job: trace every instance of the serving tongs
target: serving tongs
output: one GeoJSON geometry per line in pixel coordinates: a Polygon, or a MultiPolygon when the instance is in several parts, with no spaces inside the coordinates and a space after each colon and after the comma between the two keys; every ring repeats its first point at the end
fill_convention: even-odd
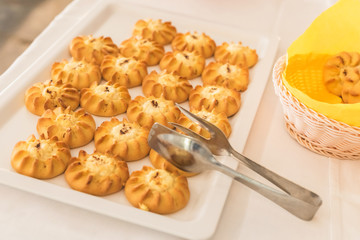
{"type": "Polygon", "coordinates": [[[318,195],[282,177],[251,160],[234,150],[221,130],[214,125],[203,119],[195,115],[178,105],[179,108],[189,119],[198,123],[210,132],[211,137],[207,139],[192,131],[176,123],[170,123],[188,135],[188,136],[179,133],[158,123],[154,124],[150,132],[148,140],[150,147],[152,148],[171,163],[183,171],[192,172],[200,172],[206,170],[217,170],[227,175],[249,187],[299,218],[307,221],[311,220],[323,202],[318,195]],[[213,155],[230,156],[239,160],[246,166],[272,183],[281,189],[283,192],[268,186],[234,170],[228,167],[216,160],[213,155]]]}

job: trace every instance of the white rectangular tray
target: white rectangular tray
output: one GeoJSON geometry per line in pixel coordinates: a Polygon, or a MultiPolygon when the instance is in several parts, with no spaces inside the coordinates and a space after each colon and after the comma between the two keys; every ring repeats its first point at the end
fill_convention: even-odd
{"type": "MultiPolygon", "coordinates": [[[[203,32],[210,36],[219,44],[225,41],[241,41],[246,45],[256,49],[259,56],[259,62],[250,71],[250,83],[247,91],[242,94],[242,104],[239,112],[230,119],[233,130],[230,140],[235,149],[241,152],[245,144],[272,67],[278,44],[278,38],[274,36],[266,36],[259,33],[248,33],[232,27],[204,21],[154,9],[117,1],[116,0],[98,1],[88,9],[67,9],[77,18],[71,18],[68,24],[63,24],[61,28],[55,30],[63,32],[56,42],[48,42],[43,48],[45,52],[39,52],[26,69],[18,74],[16,78],[0,91],[0,110],[2,114],[0,118],[0,143],[2,147],[0,166],[0,183],[52,199],[102,214],[185,238],[202,239],[210,237],[215,230],[232,182],[231,178],[216,172],[205,172],[199,175],[188,179],[191,195],[190,200],[186,208],[176,213],[168,215],[160,215],[140,210],[131,206],[127,201],[122,191],[106,197],[98,197],[75,191],[69,188],[62,175],[50,180],[39,180],[18,174],[11,168],[10,161],[11,152],[17,141],[24,140],[31,134],[37,135],[36,128],[38,117],[28,112],[24,105],[23,99],[25,90],[34,83],[47,80],[50,76],[51,64],[62,59],[71,59],[68,50],[68,45],[75,36],[88,34],[110,36],[116,44],[130,37],[133,26],[137,20],[150,18],[171,21],[179,32],[203,32]]],[[[130,171],[141,169],[143,165],[151,165],[148,158],[135,162],[129,163],[130,171]]],[[[230,167],[235,168],[239,165],[235,160],[227,158],[219,159],[230,167]]],[[[132,98],[142,93],[140,87],[129,90],[132,98]]],[[[51,27],[41,35],[42,40],[51,35],[51,27]]],[[[94,148],[92,143],[80,149],[92,152],[94,148]]],[[[96,117],[97,126],[109,118],[96,117]]],[[[193,85],[200,84],[201,79],[190,80],[193,85]]],[[[73,149],[71,154],[76,157],[79,149],[73,149]]],[[[12,71],[16,71],[17,65],[13,64],[12,71]]],[[[149,67],[149,72],[154,69],[158,67],[149,67]]],[[[122,120],[125,115],[116,116],[122,120]]],[[[166,50],[172,50],[167,45],[166,50]]],[[[61,17],[55,21],[62,21],[61,17]]]]}

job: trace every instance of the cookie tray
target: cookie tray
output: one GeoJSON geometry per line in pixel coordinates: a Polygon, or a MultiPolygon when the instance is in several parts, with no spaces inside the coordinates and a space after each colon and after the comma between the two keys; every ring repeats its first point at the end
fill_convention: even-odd
{"type": "MultiPolygon", "coordinates": [[[[68,45],[73,37],[78,35],[87,34],[110,36],[116,44],[130,37],[132,28],[137,20],[150,18],[161,19],[172,22],[179,32],[197,31],[206,33],[214,39],[217,44],[227,41],[242,42],[246,45],[256,49],[259,56],[259,62],[250,71],[250,83],[247,91],[242,94],[242,104],[239,112],[229,120],[233,130],[230,141],[239,152],[243,151],[265,87],[267,83],[272,67],[278,44],[278,38],[274,36],[267,36],[260,33],[248,33],[234,27],[203,21],[199,19],[114,0],[99,0],[87,8],[75,8],[76,4],[70,4],[64,12],[57,17],[54,21],[33,43],[27,52],[36,51],[29,55],[20,57],[31,57],[28,66],[23,66],[17,61],[11,67],[12,73],[16,73],[15,77],[11,79],[3,77],[0,89],[0,143],[2,147],[0,165],[0,183],[94,212],[188,239],[202,239],[209,238],[215,231],[232,182],[229,177],[213,171],[205,172],[188,179],[191,195],[188,205],[177,213],[166,215],[160,215],[138,209],[131,206],[126,199],[123,191],[104,197],[98,197],[72,190],[67,184],[63,175],[49,180],[39,180],[18,174],[11,168],[10,161],[11,152],[17,141],[24,140],[32,134],[38,135],[35,130],[38,117],[28,112],[23,103],[24,91],[34,83],[47,80],[50,76],[51,65],[56,61],[70,58],[68,51],[68,45]],[[51,34],[59,35],[55,41],[46,41],[55,37],[51,34]]],[[[141,169],[143,165],[151,165],[147,158],[129,164],[130,172],[141,169]]],[[[238,168],[238,162],[230,158],[223,157],[218,159],[233,169],[238,168]]],[[[89,143],[86,147],[72,150],[72,155],[77,156],[79,150],[83,149],[90,153],[95,149],[93,143],[89,143]]],[[[131,98],[142,94],[141,87],[130,89],[131,98]]],[[[98,126],[109,118],[94,117],[98,126]]],[[[200,78],[190,81],[194,86],[201,83],[200,78]]],[[[149,72],[159,67],[148,67],[149,72]]],[[[121,119],[126,116],[122,114],[116,117],[121,119]]],[[[166,46],[167,51],[171,50],[170,46],[166,46]]],[[[183,107],[188,107],[187,103],[183,103],[183,107]]],[[[214,60],[207,58],[207,63],[214,60]]]]}

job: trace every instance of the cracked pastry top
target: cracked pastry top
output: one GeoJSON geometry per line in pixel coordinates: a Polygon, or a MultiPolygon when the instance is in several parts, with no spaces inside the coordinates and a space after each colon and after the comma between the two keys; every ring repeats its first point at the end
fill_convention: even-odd
{"type": "Polygon", "coordinates": [[[39,118],[36,127],[39,135],[43,134],[45,138],[51,138],[55,136],[60,140],[65,142],[70,148],[75,148],[83,146],[89,143],[93,138],[96,127],[95,121],[92,116],[86,113],[84,109],[81,108],[74,112],[69,107],[65,109],[59,107],[53,110],[49,110],[45,111],[43,115],[39,118]]]}
{"type": "Polygon", "coordinates": [[[186,177],[175,173],[171,173],[162,169],[154,169],[145,165],[141,170],[132,172],[125,186],[125,195],[129,202],[135,207],[143,210],[161,214],[166,214],[173,213],[182,209],[187,205],[190,197],[190,193],[186,177]]]}
{"type": "Polygon", "coordinates": [[[58,141],[57,136],[46,140],[41,134],[38,140],[33,134],[25,141],[19,141],[14,147],[11,156],[11,165],[14,170],[19,173],[28,176],[40,179],[47,179],[55,177],[63,173],[67,167],[71,159],[71,155],[69,147],[62,141],[58,141]]]}
{"type": "Polygon", "coordinates": [[[113,155],[117,155],[126,161],[133,161],[141,159],[147,156],[150,150],[150,148],[147,142],[149,131],[148,129],[141,126],[136,122],[128,122],[125,118],[121,121],[114,117],[109,121],[104,121],[96,130],[94,139],[95,147],[98,152],[105,153],[109,153],[113,155]]]}
{"type": "Polygon", "coordinates": [[[202,55],[206,58],[213,56],[216,46],[215,41],[209,37],[209,36],[204,33],[200,34],[196,32],[192,33],[188,32],[186,33],[178,33],[175,37],[171,44],[174,51],[176,50],[181,51],[196,51],[202,55]]]}
{"type": "Polygon", "coordinates": [[[25,91],[25,105],[28,110],[32,113],[36,115],[40,116],[48,109],[54,109],[58,107],[67,108],[69,105],[72,110],[75,110],[79,105],[80,98],[80,94],[76,88],[69,84],[65,84],[55,83],[51,80],[49,80],[44,82],[36,83],[25,91]]]}
{"type": "Polygon", "coordinates": [[[78,191],[79,191],[98,196],[105,196],[120,191],[124,186],[129,176],[129,172],[127,163],[117,156],[113,156],[108,154],[103,154],[95,151],[91,154],[86,153],[84,150],[80,150],[78,157],[72,158],[72,162],[65,171],[65,178],[70,187],[78,191]]]}
{"type": "Polygon", "coordinates": [[[238,65],[245,66],[249,68],[250,68],[256,64],[258,60],[258,56],[255,49],[252,49],[247,46],[245,46],[240,42],[236,43],[232,42],[230,43],[224,42],[223,44],[216,47],[214,55],[215,60],[219,62],[227,62],[234,65],[238,65]]]}
{"type": "Polygon", "coordinates": [[[183,51],[175,51],[173,52],[167,52],[161,60],[159,65],[161,70],[166,70],[170,72],[174,72],[181,76],[186,78],[190,80],[197,77],[201,75],[205,65],[205,58],[197,52],[183,51]]]}
{"type": "Polygon", "coordinates": [[[177,32],[176,28],[168,21],[164,22],[160,19],[142,19],[137,21],[134,27],[132,35],[135,36],[140,36],[143,38],[151,40],[163,45],[169,44],[174,38],[177,32]]]}
{"type": "Polygon", "coordinates": [[[116,57],[109,55],[104,57],[104,59],[101,65],[101,71],[103,78],[107,81],[111,83],[118,83],[123,86],[130,88],[141,85],[144,77],[147,75],[147,66],[145,62],[137,60],[132,57],[125,57],[120,55],[116,57]]]}
{"type": "Polygon", "coordinates": [[[181,103],[187,100],[191,91],[193,87],[187,79],[178,75],[173,72],[168,72],[164,70],[159,73],[154,70],[148,75],[143,79],[142,89],[145,96],[153,96],[158,98],[162,97],[168,100],[171,100],[178,103],[181,103]]]}

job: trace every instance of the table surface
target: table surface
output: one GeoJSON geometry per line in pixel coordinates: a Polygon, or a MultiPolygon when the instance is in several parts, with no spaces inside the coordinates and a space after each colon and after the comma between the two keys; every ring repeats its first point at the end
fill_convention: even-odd
{"type": "MultiPolygon", "coordinates": [[[[337,239],[356,239],[360,232],[357,228],[360,222],[359,195],[360,191],[353,186],[353,182],[359,180],[360,164],[356,161],[341,161],[316,154],[304,148],[291,138],[285,129],[282,108],[273,88],[270,76],[244,151],[245,155],[285,177],[319,194],[323,200],[323,204],[314,219],[308,222],[300,220],[244,186],[234,182],[232,185],[216,231],[211,239],[318,239],[322,240],[337,239]]],[[[0,185],[0,239],[7,239],[131,239],[180,239],[173,236],[71,206],[2,185],[0,185]]],[[[277,58],[285,54],[287,48],[297,37],[301,35],[316,17],[331,5],[331,1],[309,0],[254,0],[230,1],[202,0],[195,1],[187,0],[177,1],[155,0],[150,1],[132,0],[143,5],[171,11],[238,27],[245,30],[276,34],[281,38],[277,54],[277,58]]],[[[4,79],[11,75],[12,67],[0,77],[4,79]]],[[[23,59],[19,59],[13,65],[19,65],[23,59]]],[[[79,0],[83,4],[92,0],[79,0]]]]}

